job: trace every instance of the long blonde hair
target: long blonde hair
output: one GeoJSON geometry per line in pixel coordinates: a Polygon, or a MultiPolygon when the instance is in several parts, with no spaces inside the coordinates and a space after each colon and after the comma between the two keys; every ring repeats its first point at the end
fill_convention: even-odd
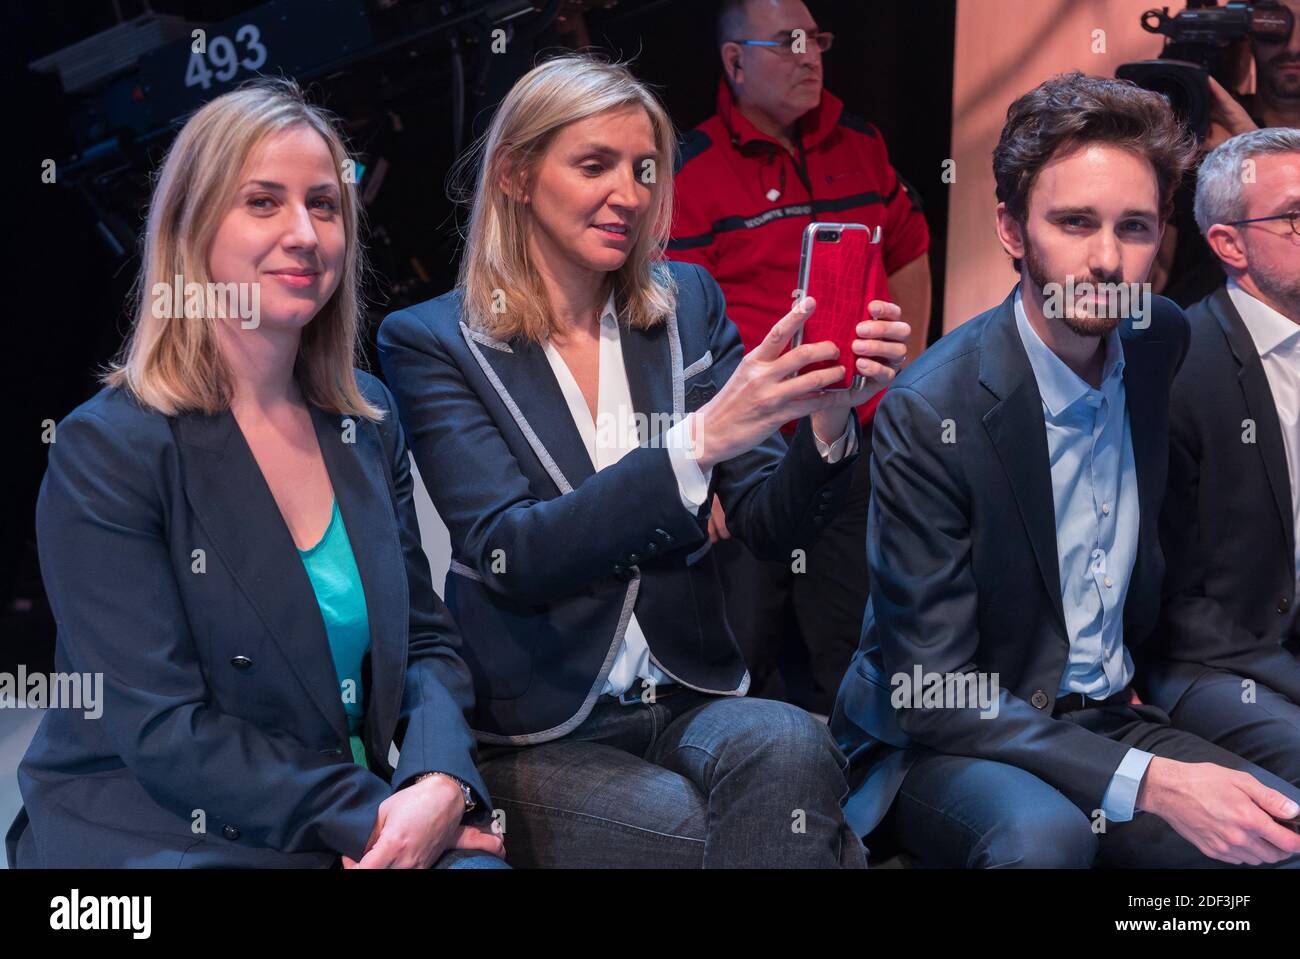
{"type": "Polygon", "coordinates": [[[676,309],[676,289],[662,258],[671,230],[676,139],[670,118],[652,91],[620,63],[607,62],[589,54],[568,54],[544,61],[518,80],[497,109],[489,128],[452,170],[452,197],[471,206],[468,230],[457,282],[462,292],[462,311],[469,324],[502,340],[520,336],[540,343],[553,328],[547,297],[536,269],[529,261],[526,243],[530,206],[497,187],[498,175],[507,170],[531,186],[541,159],[559,131],[570,123],[631,105],[644,108],[652,125],[657,155],[650,210],[631,245],[626,261],[613,275],[615,300],[633,328],[647,328],[669,317],[676,309]],[[502,313],[500,291],[504,291],[507,306],[502,313]]]}
{"type": "Polygon", "coordinates": [[[341,175],[349,160],[346,147],[329,114],[307,102],[298,86],[290,80],[258,79],[208,102],[188,120],[168,152],[153,189],[134,294],[134,318],[131,333],[121,352],[101,378],[106,385],[128,388],[142,403],[168,416],[191,411],[215,414],[228,410],[233,390],[232,375],[217,342],[216,317],[155,316],[151,292],[158,283],[170,287],[178,275],[187,283],[209,284],[208,257],[210,247],[250,154],[269,136],[304,124],[326,142],[340,180],[340,208],[347,243],[341,280],[333,295],[303,330],[294,374],[307,401],[328,411],[382,420],[383,411],[368,401],[358,387],[354,369],[360,357],[361,278],[365,265],[359,238],[360,213],[353,178],[341,175]]]}

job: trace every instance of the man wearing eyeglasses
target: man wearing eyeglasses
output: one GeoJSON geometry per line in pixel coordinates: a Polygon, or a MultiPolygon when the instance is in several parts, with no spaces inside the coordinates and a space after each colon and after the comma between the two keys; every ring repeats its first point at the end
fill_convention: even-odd
{"type": "Polygon", "coordinates": [[[1163,612],[1155,646],[1157,658],[1146,672],[1150,700],[1168,712],[1174,724],[1253,762],[1295,785],[1300,785],[1300,623],[1296,602],[1300,591],[1300,129],[1279,127],[1243,133],[1220,144],[1201,164],[1195,198],[1195,221],[1228,275],[1227,284],[1189,309],[1191,346],[1171,392],[1169,481],[1161,519],[1161,539],[1167,567],[1163,612]]]}
{"type": "MultiPolygon", "coordinates": [[[[768,334],[773,318],[788,311],[797,279],[803,230],[813,221],[861,223],[882,230],[882,268],[887,279],[888,299],[899,304],[913,331],[906,359],[914,359],[925,346],[930,309],[929,231],[916,194],[892,169],[883,138],[874,126],[844,112],[841,101],[823,87],[823,58],[833,43],[800,0],[724,0],[719,9],[718,37],[723,73],[718,92],[717,113],[685,136],[676,177],[675,215],[668,257],[701,264],[719,281],[729,314],[749,351],[768,334]]],[[[750,667],[752,695],[789,700],[819,713],[828,713],[844,671],[857,646],[868,589],[864,541],[869,489],[868,456],[856,468],[850,498],[805,554],[780,563],[761,562],[728,535],[724,511],[715,496],[709,526],[727,597],[728,617],[750,667]],[[776,667],[789,626],[796,627],[811,668],[810,690],[776,667]]],[[[877,398],[858,407],[866,441],[877,398]]]]}

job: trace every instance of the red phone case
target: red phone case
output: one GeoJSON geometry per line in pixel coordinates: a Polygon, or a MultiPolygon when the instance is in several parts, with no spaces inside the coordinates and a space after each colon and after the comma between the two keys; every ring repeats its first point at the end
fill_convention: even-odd
{"type": "Polygon", "coordinates": [[[870,317],[866,306],[872,299],[884,299],[886,292],[885,274],[880,253],[880,227],[873,230],[862,224],[813,223],[804,231],[798,288],[816,301],[816,310],[792,340],[791,349],[805,342],[831,341],[840,348],[839,360],[811,364],[801,369],[801,373],[843,364],[845,370],[845,380],[829,389],[850,389],[860,387],[864,378],[856,372],[852,346],[858,323],[870,317]]]}

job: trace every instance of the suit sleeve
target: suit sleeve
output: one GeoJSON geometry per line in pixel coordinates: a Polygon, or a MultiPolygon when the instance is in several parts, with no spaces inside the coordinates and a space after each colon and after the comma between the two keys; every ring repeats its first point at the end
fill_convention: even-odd
{"type": "MultiPolygon", "coordinates": [[[[410,311],[398,311],[384,320],[378,338],[382,368],[398,404],[401,420],[430,498],[450,530],[457,560],[473,568],[493,592],[529,602],[546,602],[581,590],[611,574],[614,567],[655,538],[656,528],[673,534],[675,547],[693,548],[706,538],[700,521],[684,508],[666,447],[641,446],[568,493],[545,501],[535,495],[483,398],[469,382],[480,371],[464,369],[428,326],[410,311]]],[[[478,374],[480,387],[495,396],[491,386],[478,374]]]]}
{"type": "Polygon", "coordinates": [[[428,560],[423,552],[414,502],[409,452],[390,392],[382,390],[389,414],[379,426],[390,461],[397,525],[407,571],[409,597],[409,645],[400,718],[396,737],[400,756],[391,784],[397,790],[415,776],[432,771],[446,772],[471,786],[478,804],[474,819],[490,815],[491,799],[476,766],[475,740],[467,718],[475,700],[470,673],[460,655],[461,637],[453,616],[434,590],[428,560]]]}
{"type": "MultiPolygon", "coordinates": [[[[844,502],[850,490],[853,472],[861,444],[861,427],[856,416],[850,415],[848,427],[854,435],[852,451],[829,464],[819,451],[809,416],[801,419],[788,445],[776,432],[747,452],[714,466],[715,489],[726,514],[728,527],[759,559],[789,562],[794,548],[809,549],[844,502]]],[[[745,354],[738,328],[726,317],[724,293],[709,273],[700,267],[695,272],[702,286],[709,320],[710,348],[714,358],[715,380],[720,386],[732,376],[745,354]]]]}
{"type": "MultiPolygon", "coordinates": [[[[978,612],[980,599],[972,565],[970,500],[959,459],[959,444],[943,443],[943,419],[926,398],[912,388],[897,385],[888,391],[875,418],[867,548],[881,656],[887,676],[910,675],[918,664],[924,673],[971,673],[980,669],[977,659],[980,642],[997,642],[999,637],[980,637],[978,612]]],[[[988,759],[1023,768],[1056,787],[1086,812],[1099,808],[1113,776],[1129,748],[1037,710],[999,684],[996,716],[983,716],[979,708],[946,708],[895,704],[898,725],[912,740],[943,753],[988,759]]]]}
{"type": "Polygon", "coordinates": [[[366,768],[322,755],[287,734],[259,727],[212,706],[176,576],[191,563],[189,555],[173,558],[166,537],[167,514],[157,492],[156,471],[117,426],[93,414],[80,411],[60,424],[38,501],[37,524],[41,569],[58,626],[59,654],[65,669],[103,675],[101,729],[113,749],[155,802],[188,819],[196,809],[204,810],[209,827],[221,823],[237,825],[243,841],[288,852],[331,850],[359,859],[389,785],[366,768]]]}

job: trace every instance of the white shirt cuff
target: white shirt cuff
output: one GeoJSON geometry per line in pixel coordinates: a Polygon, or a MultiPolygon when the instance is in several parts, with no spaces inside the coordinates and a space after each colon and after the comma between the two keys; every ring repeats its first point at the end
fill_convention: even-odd
{"type": "Polygon", "coordinates": [[[663,440],[668,452],[670,463],[678,483],[678,491],[685,509],[695,516],[707,498],[712,469],[705,471],[701,470],[696,459],[690,437],[690,422],[695,413],[689,413],[686,418],[672,427],[663,434],[663,440]]]}
{"type": "Polygon", "coordinates": [[[825,462],[832,464],[839,462],[844,456],[853,454],[857,447],[857,438],[854,423],[855,413],[851,410],[844,433],[832,443],[824,443],[813,429],[814,440],[819,453],[825,462]]]}

